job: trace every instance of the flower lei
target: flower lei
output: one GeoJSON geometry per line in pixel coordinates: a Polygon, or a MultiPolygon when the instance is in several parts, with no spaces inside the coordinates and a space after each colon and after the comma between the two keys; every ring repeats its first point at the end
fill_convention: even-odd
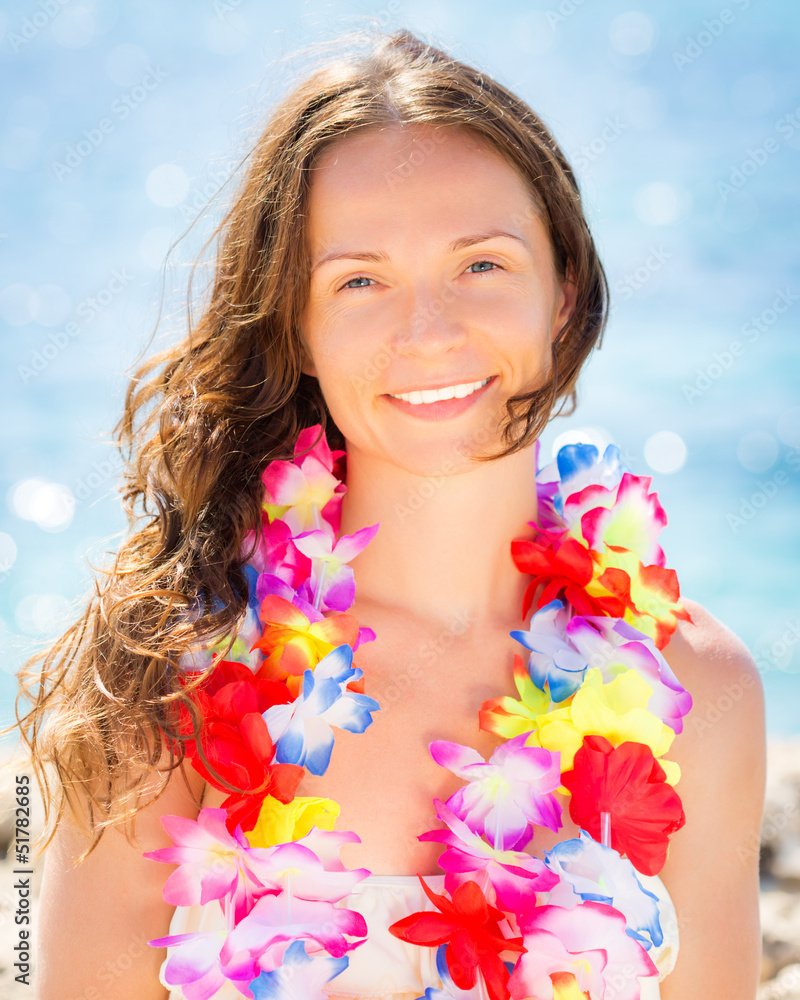
{"type": "MultiPolygon", "coordinates": [[[[617,447],[570,444],[537,473],[538,519],[535,539],[512,541],[511,554],[520,571],[533,576],[521,611],[529,626],[509,633],[529,654],[514,657],[513,678],[518,697],[504,695],[483,703],[479,726],[506,739],[487,762],[471,748],[445,741],[430,743],[432,758],[466,782],[447,802],[434,800],[441,826],[418,839],[443,843],[444,892],[436,893],[418,876],[435,910],[410,914],[389,928],[399,939],[434,948],[443,989],[429,987],[421,1000],[456,1000],[474,987],[491,1000],[637,1000],[641,977],[658,975],[648,951],[663,941],[657,899],[636,876],[658,874],[666,860],[669,836],[686,821],[677,791],[678,766],[663,758],[692,703],[661,653],[680,619],[691,621],[657,538],[667,519],[648,478],[623,469],[617,447]],[[537,825],[558,831],[565,799],[580,837],[561,841],[540,860],[525,851],[537,825]],[[536,586],[546,584],[533,609],[536,586]]],[[[187,1000],[208,1000],[228,981],[248,1000],[324,1000],[323,986],[348,966],[347,952],[365,943],[367,928],[362,914],[339,905],[368,871],[345,869],[339,850],[357,834],[333,830],[339,807],[332,800],[294,796],[303,772],[325,774],[334,742],[333,727],[361,734],[380,705],[365,694],[353,651],[376,635],[348,613],[356,593],[351,561],[372,539],[379,525],[339,535],[346,455],[330,449],[318,424],[301,432],[291,461],[272,461],[262,474],[265,491],[261,531],[244,542],[256,550],[245,570],[251,590],[247,616],[226,660],[212,650],[181,662],[187,676],[206,675],[192,696],[203,718],[199,738],[186,744],[191,763],[214,787],[232,791],[219,809],[203,807],[196,820],[167,815],[161,820],[175,845],[144,856],[178,866],[165,882],[163,897],[170,905],[220,905],[226,930],[172,935],[148,943],[173,948],[162,970],[167,986],[179,985],[187,1000]]],[[[180,726],[191,736],[192,724],[182,705],[180,726]]]]}

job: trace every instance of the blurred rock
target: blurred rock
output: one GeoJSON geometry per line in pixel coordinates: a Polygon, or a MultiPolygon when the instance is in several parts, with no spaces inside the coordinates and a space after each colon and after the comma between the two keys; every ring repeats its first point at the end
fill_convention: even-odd
{"type": "Polygon", "coordinates": [[[800,963],[800,894],[778,890],[762,890],[760,896],[760,909],[763,945],[762,966],[762,982],[774,979],[784,968],[794,963],[800,963]]]}
{"type": "Polygon", "coordinates": [[[758,1000],[800,1000],[800,963],[795,963],[784,967],[775,979],[761,986],[758,995],[758,1000]]]}
{"type": "Polygon", "coordinates": [[[800,886],[800,741],[789,739],[779,740],[769,740],[767,782],[761,840],[762,874],[783,881],[795,880],[800,886]]]}
{"type": "Polygon", "coordinates": [[[764,815],[762,825],[760,863],[762,884],[760,896],[760,912],[763,944],[762,977],[758,1000],[800,1000],[800,881],[800,739],[769,739],[768,746],[767,777],[764,815]]]}

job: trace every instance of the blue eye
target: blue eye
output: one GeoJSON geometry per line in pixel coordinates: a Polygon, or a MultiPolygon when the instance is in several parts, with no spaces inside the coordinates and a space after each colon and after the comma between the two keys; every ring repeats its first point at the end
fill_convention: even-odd
{"type": "MultiPolygon", "coordinates": [[[[339,290],[356,290],[371,287],[366,284],[355,285],[354,282],[369,282],[375,284],[374,280],[365,276],[356,276],[344,284],[339,290]]],[[[489,270],[476,271],[470,272],[474,274],[488,273],[492,269],[502,269],[499,265],[492,261],[487,260],[475,261],[467,267],[468,272],[473,267],[480,265],[490,265],[489,270]]]]}
{"type": "MultiPolygon", "coordinates": [[[[343,289],[352,287],[352,282],[359,281],[372,281],[373,279],[368,278],[365,276],[357,276],[346,283],[342,287],[343,289]]],[[[353,286],[354,289],[359,288],[365,288],[370,286],[364,285],[358,286],[353,286]]]]}

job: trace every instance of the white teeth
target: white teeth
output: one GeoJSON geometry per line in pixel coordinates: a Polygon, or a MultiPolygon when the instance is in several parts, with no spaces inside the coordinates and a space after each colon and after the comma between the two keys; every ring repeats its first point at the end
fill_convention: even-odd
{"type": "Polygon", "coordinates": [[[441,400],[456,398],[463,398],[473,393],[478,389],[487,384],[491,377],[479,381],[446,387],[436,390],[416,390],[408,393],[398,394],[389,394],[397,398],[408,402],[413,405],[426,404],[441,400]]]}

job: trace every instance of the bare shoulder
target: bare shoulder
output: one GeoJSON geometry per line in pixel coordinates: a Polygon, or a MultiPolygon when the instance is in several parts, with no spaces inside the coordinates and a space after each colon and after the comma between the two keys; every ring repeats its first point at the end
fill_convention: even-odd
{"type": "MultiPolygon", "coordinates": [[[[743,640],[697,601],[680,598],[693,621],[679,621],[677,629],[662,652],[678,679],[692,697],[692,706],[667,755],[681,768],[680,792],[688,818],[692,817],[695,831],[714,836],[719,845],[719,829],[722,824],[739,840],[757,838],[763,804],[766,779],[766,729],[763,684],[757,665],[743,640]]],[[[693,838],[686,834],[683,841],[688,844],[693,838]]]]}
{"type": "Polygon", "coordinates": [[[737,736],[740,741],[744,731],[751,731],[757,738],[764,728],[764,697],[761,676],[752,654],[739,636],[697,601],[682,597],[681,602],[691,616],[692,622],[679,620],[676,630],[662,653],[680,681],[692,696],[693,706],[684,726],[699,739],[713,730],[722,741],[737,736]]]}
{"type": "Polygon", "coordinates": [[[39,960],[35,996],[39,1000],[69,997],[102,997],[106,1000],[160,1000],[167,995],[158,974],[167,949],[149,946],[149,941],[168,934],[175,907],[163,899],[163,886],[173,867],[148,859],[143,854],[173,845],[160,819],[167,814],[193,819],[198,815],[202,781],[183,760],[164,783],[163,775],[152,774],[143,790],[145,803],[127,830],[121,825],[107,828],[92,851],[80,860],[90,844],[83,832],[67,817],[59,824],[45,854],[36,934],[39,960]],[[157,799],[150,794],[163,787],[157,799]]]}

